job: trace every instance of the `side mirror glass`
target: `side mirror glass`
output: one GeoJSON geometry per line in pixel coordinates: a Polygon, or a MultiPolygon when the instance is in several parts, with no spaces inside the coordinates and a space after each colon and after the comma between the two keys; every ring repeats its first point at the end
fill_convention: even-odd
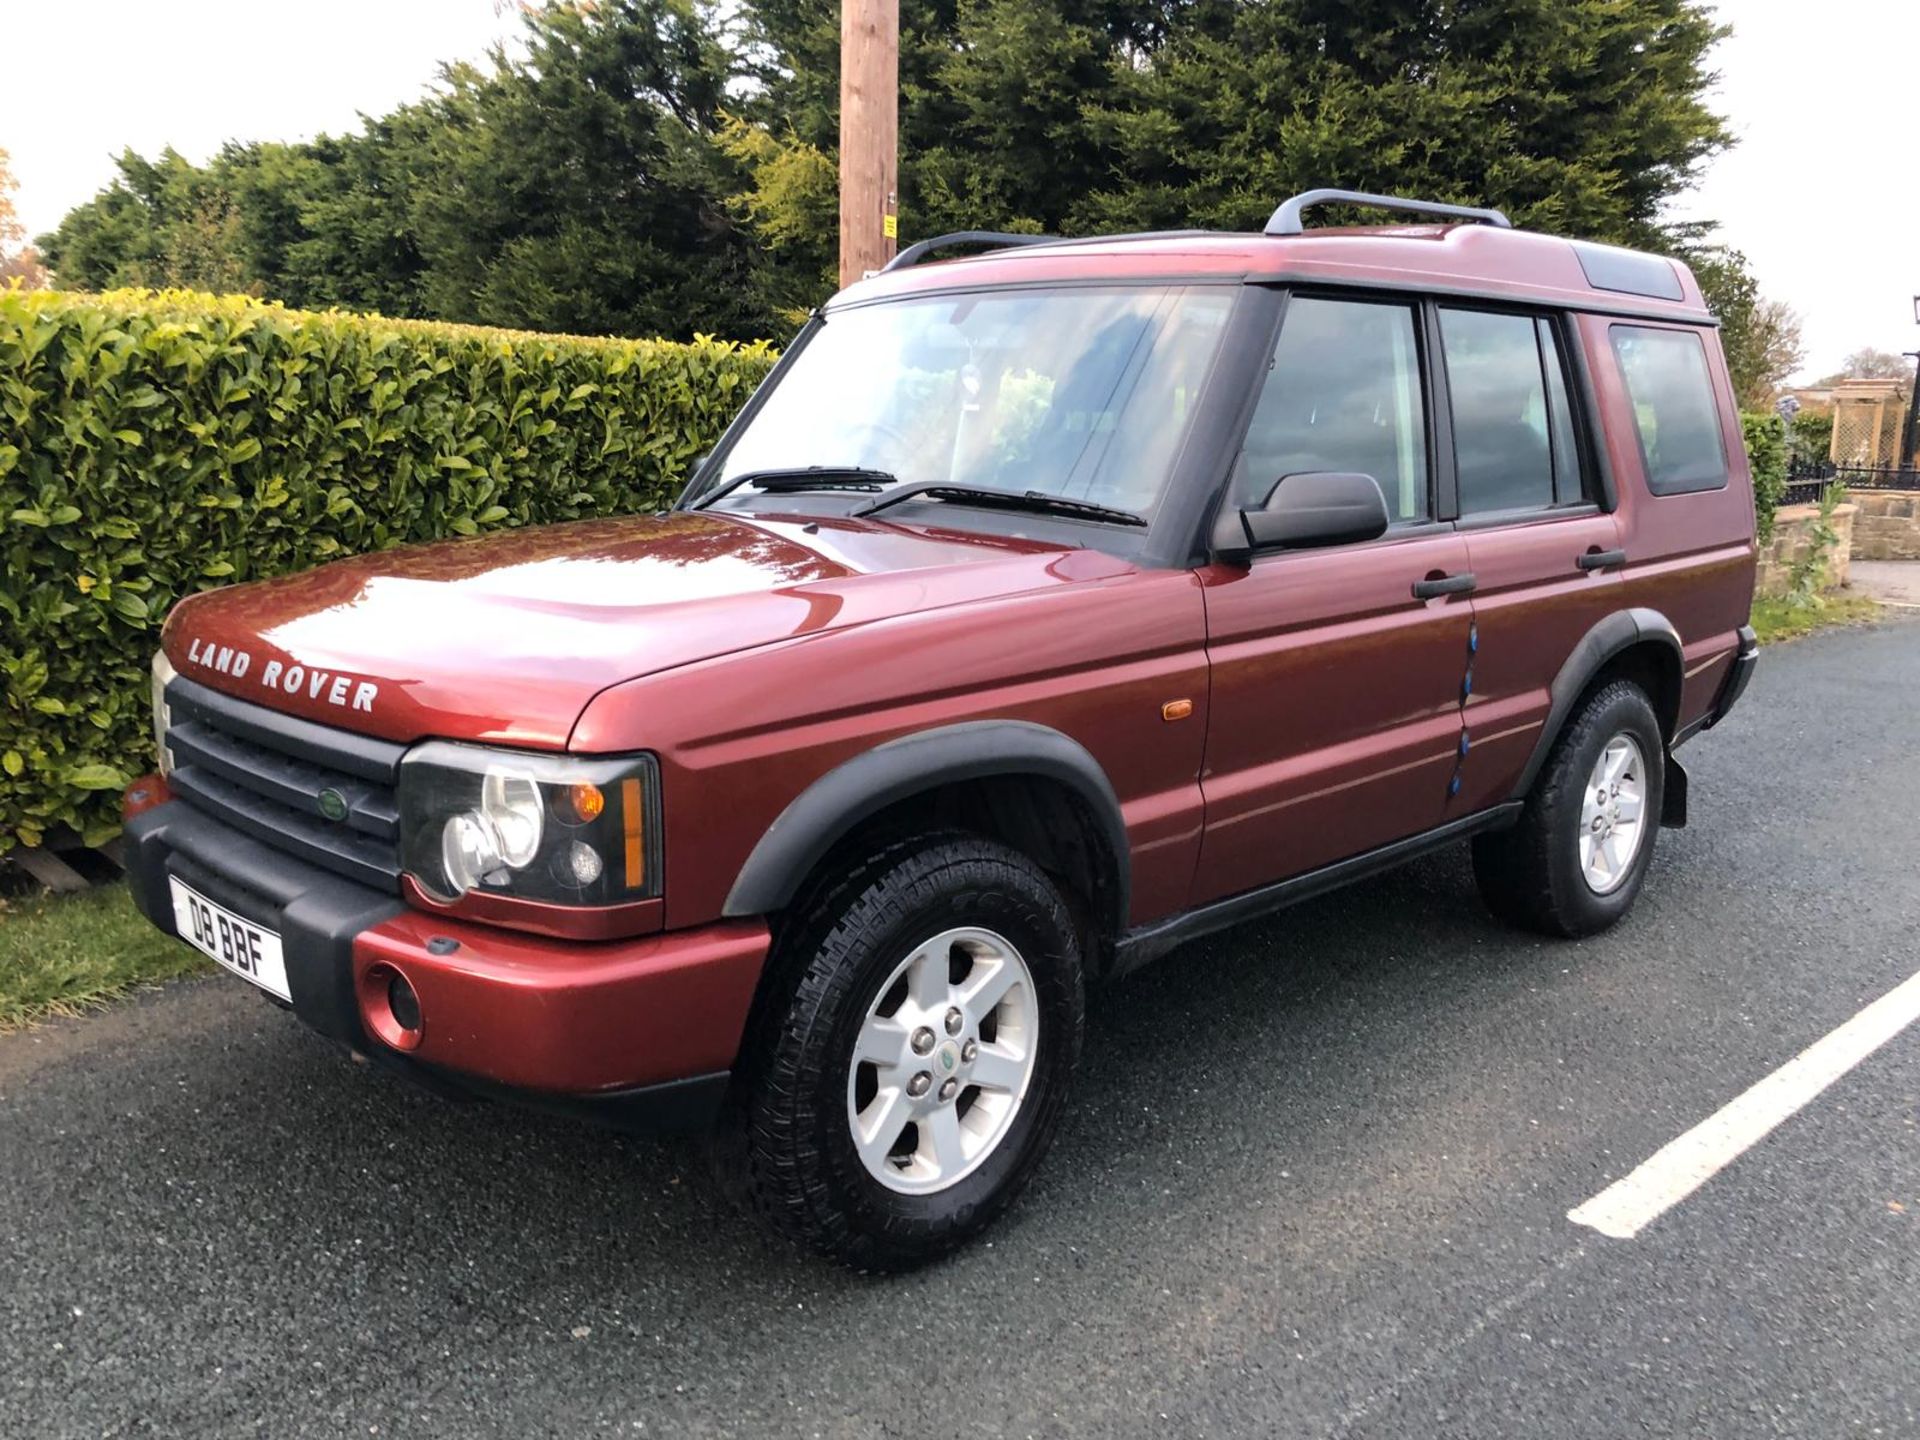
{"type": "Polygon", "coordinates": [[[1281,477],[1261,508],[1223,511],[1215,529],[1215,550],[1224,557],[1246,557],[1259,550],[1278,548],[1311,548],[1376,539],[1388,529],[1390,517],[1380,485],[1368,474],[1346,472],[1300,472],[1281,477]]]}

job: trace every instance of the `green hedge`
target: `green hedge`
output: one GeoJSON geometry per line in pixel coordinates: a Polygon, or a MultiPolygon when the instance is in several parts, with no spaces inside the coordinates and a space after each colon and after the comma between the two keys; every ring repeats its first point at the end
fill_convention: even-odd
{"type": "Polygon", "coordinates": [[[0,290],[0,666],[7,682],[0,710],[0,854],[67,824],[94,843],[116,830],[118,789],[150,761],[147,668],[164,614],[179,597],[212,587],[306,568],[346,554],[443,536],[663,506],[772,364],[767,345],[576,339],[288,310],[246,299],[179,292],[28,293],[0,290]]]}
{"type": "Polygon", "coordinates": [[[1741,420],[1754,488],[1758,538],[1763,545],[1771,540],[1775,513],[1788,481],[1789,443],[1786,422],[1776,413],[1742,413],[1741,420]]]}
{"type": "Polygon", "coordinates": [[[1803,409],[1794,418],[1790,426],[1790,452],[1796,459],[1815,464],[1827,462],[1830,457],[1834,418],[1831,409],[1803,409]]]}

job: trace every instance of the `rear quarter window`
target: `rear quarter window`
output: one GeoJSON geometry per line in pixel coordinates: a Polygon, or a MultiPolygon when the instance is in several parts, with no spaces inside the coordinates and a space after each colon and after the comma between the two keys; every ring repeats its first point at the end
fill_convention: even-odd
{"type": "Polygon", "coordinates": [[[1724,488],[1729,479],[1729,466],[1703,341],[1698,332],[1635,326],[1611,326],[1611,342],[1626,385],[1650,489],[1656,495],[1675,495],[1724,488]]]}

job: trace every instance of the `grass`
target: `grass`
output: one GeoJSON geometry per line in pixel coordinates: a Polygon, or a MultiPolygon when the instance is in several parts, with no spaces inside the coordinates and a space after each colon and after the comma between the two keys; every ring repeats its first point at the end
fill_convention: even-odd
{"type": "Polygon", "coordinates": [[[1782,597],[1755,598],[1751,621],[1762,645],[1793,639],[1830,626],[1862,623],[1877,618],[1881,608],[1875,601],[1860,596],[1828,595],[1798,602],[1782,597]]]}
{"type": "Polygon", "coordinates": [[[182,942],[156,931],[134,908],[125,885],[111,885],[76,895],[0,898],[0,1034],[53,1016],[72,1015],[94,1008],[141,985],[209,968],[211,964],[182,942]]]}

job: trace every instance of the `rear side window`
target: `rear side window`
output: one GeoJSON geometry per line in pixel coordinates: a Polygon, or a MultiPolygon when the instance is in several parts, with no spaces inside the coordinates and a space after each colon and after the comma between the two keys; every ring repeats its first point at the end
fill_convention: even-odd
{"type": "Polygon", "coordinates": [[[1369,474],[1380,484],[1391,516],[1400,522],[1429,516],[1426,420],[1414,308],[1402,305],[1298,296],[1291,299],[1247,436],[1235,489],[1237,504],[1259,506],[1283,477],[1304,472],[1355,472],[1369,474]]]}
{"type": "Polygon", "coordinates": [[[1728,463],[1702,338],[1692,331],[1618,325],[1611,327],[1611,339],[1632,407],[1650,488],[1655,495],[1671,495],[1723,488],[1728,482],[1728,463]]]}
{"type": "Polygon", "coordinates": [[[1461,515],[1544,508],[1582,499],[1582,474],[1561,348],[1554,326],[1543,317],[1442,307],[1440,317],[1452,418],[1461,515]]]}
{"type": "Polygon", "coordinates": [[[1541,364],[1536,323],[1530,316],[1442,308],[1440,318],[1452,415],[1461,514],[1550,507],[1555,500],[1545,374],[1541,364]]]}

